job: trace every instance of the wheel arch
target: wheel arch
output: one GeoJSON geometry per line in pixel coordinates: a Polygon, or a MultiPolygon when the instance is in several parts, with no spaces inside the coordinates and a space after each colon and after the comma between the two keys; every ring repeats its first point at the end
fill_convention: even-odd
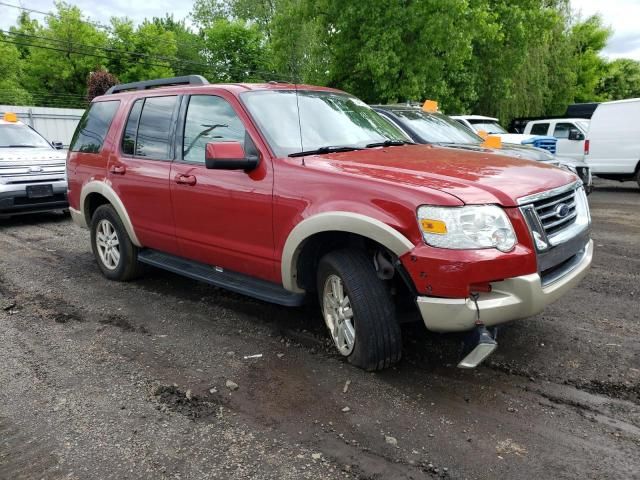
{"type": "Polygon", "coordinates": [[[287,238],[283,250],[281,264],[281,271],[283,287],[290,291],[301,293],[305,291],[302,287],[299,276],[299,262],[301,254],[311,239],[326,247],[331,240],[355,242],[361,240],[374,242],[384,247],[398,257],[403,255],[414,248],[413,243],[401,233],[392,227],[377,219],[356,213],[337,211],[335,212],[325,212],[307,218],[294,227],[287,238]]]}
{"type": "Polygon", "coordinates": [[[115,210],[123,224],[132,243],[138,247],[142,246],[135,232],[133,225],[126,209],[123,203],[114,190],[106,182],[97,180],[87,183],[82,189],[80,199],[80,203],[82,210],[82,215],[88,227],[91,223],[91,217],[96,208],[103,204],[110,204],[115,210]]]}

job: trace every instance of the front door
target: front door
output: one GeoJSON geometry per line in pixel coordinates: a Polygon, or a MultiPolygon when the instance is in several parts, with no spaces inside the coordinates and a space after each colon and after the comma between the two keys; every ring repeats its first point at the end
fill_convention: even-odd
{"type": "Polygon", "coordinates": [[[178,254],[171,203],[169,179],[173,154],[173,138],[178,112],[178,96],[154,96],[136,100],[131,106],[122,137],[119,154],[113,155],[109,162],[109,181],[123,203],[131,220],[137,236],[143,246],[174,254],[178,254]]]}
{"type": "Polygon", "coordinates": [[[274,253],[272,207],[273,173],[269,155],[259,149],[239,112],[241,107],[233,97],[227,98],[222,95],[194,95],[184,99],[180,117],[184,119],[183,128],[176,142],[176,160],[173,164],[171,174],[171,190],[177,237],[182,256],[218,267],[274,281],[278,278],[274,253]],[[261,156],[259,166],[251,172],[240,170],[210,170],[205,167],[205,148],[207,143],[219,141],[238,141],[242,143],[247,153],[261,156]]]}
{"type": "Polygon", "coordinates": [[[555,125],[554,130],[551,134],[558,139],[557,144],[557,155],[571,158],[577,160],[582,160],[584,153],[584,140],[569,140],[569,134],[571,130],[576,130],[581,133],[583,133],[574,123],[564,122],[557,122],[555,125]]]}

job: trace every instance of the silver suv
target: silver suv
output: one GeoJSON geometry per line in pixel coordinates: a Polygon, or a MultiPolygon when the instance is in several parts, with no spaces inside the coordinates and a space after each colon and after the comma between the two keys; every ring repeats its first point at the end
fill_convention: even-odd
{"type": "Polygon", "coordinates": [[[48,211],[67,208],[66,152],[59,149],[60,145],[53,146],[32,128],[20,122],[14,114],[6,113],[0,120],[0,217],[29,213],[48,211]]]}

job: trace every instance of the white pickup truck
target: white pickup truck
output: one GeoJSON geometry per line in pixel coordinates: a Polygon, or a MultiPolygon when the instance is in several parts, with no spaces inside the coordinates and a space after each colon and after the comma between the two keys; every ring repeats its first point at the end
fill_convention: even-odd
{"type": "Polygon", "coordinates": [[[557,138],[556,153],[558,156],[571,158],[577,160],[582,160],[584,155],[584,146],[585,140],[589,127],[589,120],[580,118],[562,118],[560,119],[545,119],[532,121],[528,122],[524,130],[523,134],[528,135],[535,135],[552,136],[557,138]]]}

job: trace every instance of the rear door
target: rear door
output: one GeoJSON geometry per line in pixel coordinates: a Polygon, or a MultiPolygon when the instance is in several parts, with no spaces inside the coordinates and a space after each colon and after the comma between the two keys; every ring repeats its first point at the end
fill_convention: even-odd
{"type": "Polygon", "coordinates": [[[177,137],[176,145],[177,155],[171,171],[171,189],[177,236],[182,256],[222,268],[272,281],[278,280],[274,255],[272,206],[273,172],[269,155],[235,97],[221,91],[218,95],[210,94],[185,97],[181,109],[181,129],[177,137]],[[260,156],[259,166],[251,172],[240,170],[208,170],[205,165],[205,147],[208,142],[237,141],[242,143],[246,153],[260,156]]]}
{"type": "Polygon", "coordinates": [[[569,140],[569,134],[571,130],[576,130],[579,132],[585,134],[572,122],[565,122],[557,121],[550,134],[558,139],[557,146],[557,154],[565,157],[569,157],[578,160],[582,159],[584,152],[584,140],[569,140]]]}
{"type": "Polygon", "coordinates": [[[177,254],[178,250],[171,204],[169,178],[174,151],[173,144],[179,104],[177,95],[170,96],[152,96],[135,100],[129,106],[129,111],[119,147],[113,150],[120,153],[113,155],[109,162],[108,176],[112,186],[124,204],[140,242],[144,246],[170,253],[177,254]]]}

